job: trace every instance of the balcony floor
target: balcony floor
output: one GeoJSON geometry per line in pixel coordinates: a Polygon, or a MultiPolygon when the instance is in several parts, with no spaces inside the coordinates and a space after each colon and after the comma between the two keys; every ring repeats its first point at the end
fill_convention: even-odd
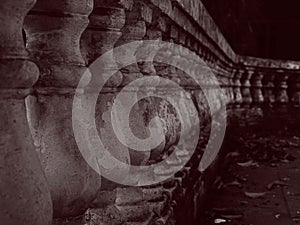
{"type": "Polygon", "coordinates": [[[247,225],[289,225],[300,224],[300,130],[283,128],[276,130],[261,131],[261,129],[244,134],[242,137],[238,134],[231,137],[227,147],[228,153],[221,168],[221,172],[214,185],[214,190],[211,194],[211,205],[207,205],[208,210],[204,213],[201,224],[210,225],[214,224],[247,225]]]}

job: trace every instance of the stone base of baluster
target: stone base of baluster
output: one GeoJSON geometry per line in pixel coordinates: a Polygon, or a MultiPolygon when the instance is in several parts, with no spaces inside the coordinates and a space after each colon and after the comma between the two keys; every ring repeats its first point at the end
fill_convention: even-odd
{"type": "Polygon", "coordinates": [[[84,215],[81,216],[72,218],[66,218],[54,219],[52,225],[83,225],[85,224],[84,215]]]}
{"type": "Polygon", "coordinates": [[[84,216],[85,225],[92,225],[101,224],[105,225],[134,224],[155,224],[154,222],[166,214],[170,205],[168,197],[164,194],[165,190],[160,184],[154,187],[119,187],[111,191],[101,191],[93,204],[94,207],[87,210],[84,216]]]}
{"type": "MultiPolygon", "coordinates": [[[[182,222],[196,222],[198,218],[199,212],[203,208],[207,192],[213,181],[213,174],[216,170],[217,163],[212,167],[210,168],[207,176],[203,175],[196,171],[191,171],[190,167],[188,171],[180,173],[175,177],[169,181],[157,187],[145,188],[135,188],[129,187],[123,188],[122,192],[128,193],[122,197],[127,199],[117,199],[117,201],[124,201],[96,208],[92,208],[88,209],[84,216],[84,225],[125,225],[171,225],[182,222]],[[137,193],[141,193],[144,192],[146,199],[139,201],[143,198],[137,193]]],[[[111,193],[101,193],[111,197],[115,196],[116,190],[111,193]]],[[[100,201],[103,205],[103,200],[100,201]]]]}
{"type": "Polygon", "coordinates": [[[18,224],[19,225],[25,225],[29,224],[36,225],[49,225],[52,215],[52,206],[49,192],[39,160],[34,148],[26,119],[26,111],[25,104],[23,99],[0,99],[0,149],[1,153],[0,160],[0,175],[1,179],[0,183],[0,212],[1,224],[10,225],[18,224]]]}

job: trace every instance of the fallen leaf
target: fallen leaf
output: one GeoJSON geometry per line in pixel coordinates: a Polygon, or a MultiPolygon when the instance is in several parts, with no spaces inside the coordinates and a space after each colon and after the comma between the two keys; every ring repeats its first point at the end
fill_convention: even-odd
{"type": "Polygon", "coordinates": [[[285,163],[290,163],[290,161],[285,159],[284,160],[280,160],[280,162],[285,163]]]}
{"type": "Polygon", "coordinates": [[[216,224],[226,223],[227,221],[224,219],[215,219],[214,222],[216,224]]]}
{"type": "Polygon", "coordinates": [[[299,144],[291,142],[288,142],[289,146],[295,147],[299,147],[299,144]]]}
{"type": "Polygon", "coordinates": [[[242,167],[247,167],[254,166],[258,167],[259,166],[258,163],[253,161],[254,160],[249,160],[249,161],[241,163],[238,163],[236,164],[242,167]]]}
{"type": "Polygon", "coordinates": [[[223,186],[224,183],[223,182],[221,177],[219,175],[215,180],[213,186],[218,190],[220,190],[223,186]]]}
{"type": "Polygon", "coordinates": [[[270,190],[275,186],[288,186],[288,184],[282,181],[278,180],[274,181],[267,185],[267,189],[270,190]]]}
{"type": "Polygon", "coordinates": [[[235,157],[240,156],[240,153],[238,152],[229,152],[226,157],[228,158],[231,157],[235,157]]]}
{"type": "Polygon", "coordinates": [[[247,192],[243,193],[246,194],[244,195],[250,198],[258,198],[262,197],[267,193],[265,192],[256,192],[258,193],[254,192],[247,192]]]}
{"type": "Polygon", "coordinates": [[[284,181],[290,181],[290,178],[289,177],[285,177],[281,179],[284,181]]]}
{"type": "Polygon", "coordinates": [[[245,177],[241,176],[236,176],[237,179],[242,182],[246,182],[249,180],[245,177]]]}
{"type": "Polygon", "coordinates": [[[279,219],[281,215],[280,214],[276,214],[275,217],[277,219],[279,219]]]}
{"type": "Polygon", "coordinates": [[[246,201],[241,201],[243,200],[239,201],[239,204],[242,205],[246,205],[250,202],[246,201]]]}
{"type": "Polygon", "coordinates": [[[232,186],[238,186],[236,187],[241,188],[244,186],[238,181],[237,180],[224,184],[224,188],[232,186]]]}
{"type": "Polygon", "coordinates": [[[243,215],[241,214],[238,214],[234,215],[220,215],[220,217],[227,219],[239,219],[243,217],[243,215]]]}

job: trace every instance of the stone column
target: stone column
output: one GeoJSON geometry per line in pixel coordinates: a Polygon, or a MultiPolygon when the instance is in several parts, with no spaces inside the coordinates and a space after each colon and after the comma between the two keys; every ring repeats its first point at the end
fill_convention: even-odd
{"type": "Polygon", "coordinates": [[[256,106],[257,106],[261,105],[264,101],[264,97],[262,91],[262,87],[263,87],[262,83],[263,75],[261,73],[257,72],[255,72],[252,77],[251,82],[251,92],[253,101],[253,105],[256,106]]]}
{"type": "Polygon", "coordinates": [[[92,10],[93,4],[92,0],[80,1],[82,0],[39,0],[26,19],[25,24],[25,28],[28,35],[28,47],[31,57],[39,67],[41,74],[39,79],[35,87],[35,94],[28,103],[30,121],[32,129],[35,133],[35,141],[40,153],[40,158],[50,187],[53,203],[54,217],[60,218],[77,216],[82,214],[87,208],[89,204],[95,197],[97,192],[100,187],[100,176],[90,168],[83,158],[79,151],[74,137],[72,123],[72,109],[74,92],[79,80],[85,71],[86,67],[80,51],[79,43],[81,35],[88,24],[88,16],[92,10]]]}
{"type": "Polygon", "coordinates": [[[34,148],[26,116],[25,98],[29,95],[32,87],[38,79],[39,72],[37,66],[32,62],[28,60],[28,56],[24,44],[22,34],[22,27],[25,16],[35,3],[35,0],[2,0],[0,10],[0,23],[1,27],[0,36],[0,139],[0,149],[1,153],[0,162],[0,216],[1,224],[10,225],[50,225],[52,218],[52,205],[49,191],[42,168],[39,161],[38,156],[34,148]]]}
{"type": "MultiPolygon", "coordinates": [[[[124,45],[134,41],[139,41],[143,40],[146,34],[146,22],[151,22],[152,18],[152,11],[146,4],[141,1],[134,1],[133,7],[129,10],[126,11],[126,17],[125,26],[121,29],[122,35],[119,39],[115,46],[116,47],[124,45]]],[[[131,120],[131,129],[134,134],[140,134],[139,138],[140,137],[147,137],[147,126],[145,122],[141,112],[145,110],[144,106],[142,104],[138,104],[131,110],[133,117],[129,119],[131,120]]],[[[130,83],[130,82],[143,77],[143,75],[140,70],[138,63],[134,63],[121,69],[121,72],[123,76],[123,80],[121,86],[123,87],[130,83]]],[[[130,160],[132,165],[145,165],[148,161],[150,157],[150,152],[135,151],[129,149],[130,153],[130,160]]],[[[136,49],[128,49],[128,51],[137,52],[138,48],[142,46],[143,45],[137,46],[136,45],[136,49]]],[[[125,91],[136,91],[134,90],[130,90],[125,88],[125,91]]],[[[125,52],[123,54],[129,54],[131,53],[125,52]]]]}
{"type": "Polygon", "coordinates": [[[241,92],[243,100],[243,104],[242,102],[243,107],[244,107],[248,108],[251,104],[253,100],[252,101],[251,90],[250,91],[251,86],[250,81],[253,74],[253,71],[249,70],[247,70],[242,74],[241,83],[241,92]]]}
{"type": "Polygon", "coordinates": [[[236,70],[234,69],[230,70],[232,71],[229,71],[228,76],[228,91],[230,100],[229,102],[230,108],[234,108],[235,106],[235,93],[234,95],[235,78],[236,70]]]}
{"type": "MultiPolygon", "coordinates": [[[[155,220],[157,216],[152,213],[154,211],[161,215],[167,205],[163,195],[163,188],[159,186],[143,188],[139,187],[125,187],[103,179],[102,186],[97,198],[92,209],[88,211],[88,218],[93,218],[88,221],[96,221],[100,224],[116,224],[116,218],[123,223],[129,223],[133,222],[143,224],[150,220],[155,220]]],[[[99,3],[91,17],[98,17],[98,23],[90,26],[94,28],[87,31],[91,35],[89,36],[84,36],[88,39],[83,41],[86,45],[91,46],[88,52],[104,53],[103,46],[108,46],[112,49],[115,41],[118,39],[117,32],[121,27],[121,20],[115,25],[120,27],[113,27],[114,24],[110,22],[114,16],[111,12],[111,4],[105,4],[105,1],[98,1],[99,3]],[[97,37],[92,42],[90,36],[97,37]],[[105,35],[112,37],[107,39],[105,35]],[[115,33],[113,38],[112,35],[113,31],[115,33]],[[104,12],[107,17],[103,16],[104,12]]],[[[138,40],[155,38],[161,36],[152,29],[152,11],[148,6],[141,2],[136,1],[132,8],[126,8],[126,23],[122,30],[122,38],[118,41],[117,46],[138,40]]],[[[107,83],[105,90],[99,97],[99,104],[95,114],[100,114],[98,119],[101,128],[107,128],[110,122],[108,117],[104,116],[109,108],[105,106],[114,104],[114,99],[118,92],[118,86],[126,86],[129,82],[147,75],[156,75],[156,71],[152,63],[136,63],[121,69],[121,83],[107,83]]],[[[138,102],[132,110],[132,129],[134,134],[141,135],[146,135],[147,123],[154,113],[157,116],[156,103],[151,97],[138,102]]],[[[132,151],[126,148],[130,153],[130,159],[126,163],[137,165],[143,165],[152,160],[151,156],[156,160],[160,152],[161,148],[156,149],[151,153],[141,153],[132,151]]],[[[110,151],[118,151],[119,156],[121,147],[114,137],[115,133],[111,133],[111,137],[110,142],[108,147],[110,151]]],[[[137,52],[143,48],[143,44],[133,51],[137,52]]],[[[140,90],[132,90],[124,88],[127,91],[137,91],[137,95],[140,90]]]]}
{"type": "MultiPolygon", "coordinates": [[[[160,13],[156,12],[152,12],[152,11],[149,7],[147,11],[151,11],[151,18],[149,15],[147,21],[145,21],[146,23],[146,33],[144,37],[145,41],[149,40],[153,41],[154,40],[162,40],[162,30],[160,30],[165,28],[162,28],[164,21],[161,17],[160,13]]],[[[140,70],[140,71],[144,76],[151,75],[157,75],[157,73],[155,67],[156,63],[154,62],[142,62],[138,63],[140,70]]],[[[142,45],[140,50],[144,50],[142,45]]],[[[155,46],[152,47],[155,48],[155,46]]]]}
{"type": "MultiPolygon", "coordinates": [[[[117,41],[122,35],[121,29],[125,26],[125,9],[131,10],[134,1],[128,0],[124,1],[120,0],[114,0],[110,1],[102,0],[94,0],[94,9],[90,16],[90,22],[85,32],[83,33],[81,41],[81,50],[84,56],[85,60],[89,66],[100,57],[107,52],[113,49],[117,41]]],[[[111,77],[105,85],[101,93],[99,93],[97,104],[95,109],[96,113],[95,117],[99,135],[103,143],[111,153],[113,152],[118,155],[120,160],[125,160],[127,163],[130,162],[129,156],[127,148],[122,145],[115,136],[111,123],[110,114],[111,107],[116,97],[118,88],[123,83],[123,75],[119,70],[111,77]]],[[[112,53],[106,63],[107,67],[106,70],[115,70],[118,68],[112,53]]],[[[103,177],[101,186],[101,190],[112,188],[112,183],[103,177]]],[[[93,76],[103,76],[103,74],[93,74],[93,76]]]]}
{"type": "Polygon", "coordinates": [[[233,85],[234,101],[234,106],[235,108],[239,108],[242,102],[243,102],[241,90],[241,82],[240,80],[242,76],[243,71],[238,69],[235,73],[233,79],[233,85]]]}
{"type": "Polygon", "coordinates": [[[287,86],[288,75],[284,74],[282,71],[278,71],[275,78],[275,98],[276,104],[281,105],[286,105],[289,101],[288,95],[287,92],[288,84],[287,86]]]}
{"type": "MultiPolygon", "coordinates": [[[[122,35],[116,44],[115,47],[123,45],[129,43],[133,41],[138,41],[143,40],[143,39],[146,34],[146,21],[151,21],[152,17],[151,13],[145,11],[143,5],[145,4],[143,3],[135,0],[132,10],[128,11],[126,11],[126,21],[125,25],[122,29],[122,35]]],[[[144,75],[140,72],[140,70],[137,63],[135,63],[131,65],[121,69],[122,75],[123,73],[124,79],[122,85],[124,86],[128,84],[130,82],[138,78],[140,78],[144,75]]]]}
{"type": "Polygon", "coordinates": [[[263,89],[264,105],[267,107],[271,107],[275,101],[274,84],[274,78],[275,78],[274,74],[267,73],[269,74],[264,74],[263,83],[263,89]]]}
{"type": "Polygon", "coordinates": [[[233,86],[233,79],[228,75],[226,75],[225,79],[224,77],[225,85],[224,90],[226,94],[226,104],[228,109],[231,109],[234,104],[233,86]]]}
{"type": "Polygon", "coordinates": [[[300,74],[296,73],[295,73],[290,76],[290,86],[291,92],[290,101],[293,107],[299,107],[300,105],[300,74]]]}
{"type": "MultiPolygon", "coordinates": [[[[168,122],[165,124],[166,128],[166,140],[165,147],[162,153],[156,160],[160,160],[164,156],[168,155],[172,151],[174,150],[174,146],[179,137],[180,126],[180,122],[178,116],[168,101],[162,100],[158,105],[159,116],[168,122]]],[[[161,77],[174,82],[184,89],[189,87],[191,89],[191,85],[195,83],[182,71],[178,69],[173,66],[160,63],[154,63],[157,75],[161,77]]],[[[180,36],[180,31],[176,25],[171,24],[170,20],[162,15],[159,16],[157,20],[159,30],[162,32],[162,40],[167,42],[185,45],[187,40],[185,35],[181,34],[180,36]]],[[[182,147],[180,152],[175,157],[168,161],[169,165],[167,170],[163,168],[159,171],[156,171],[158,176],[167,176],[174,171],[173,170],[172,163],[174,167],[183,159],[183,160],[189,155],[183,147],[182,147]]],[[[186,90],[188,94],[184,94],[174,90],[174,98],[181,98],[182,102],[182,107],[180,108],[188,111],[191,106],[187,106],[185,101],[187,97],[193,94],[197,96],[198,93],[192,93],[196,90],[186,90]]],[[[167,89],[169,87],[163,87],[167,89]]],[[[190,125],[186,125],[187,127],[190,125]]]]}

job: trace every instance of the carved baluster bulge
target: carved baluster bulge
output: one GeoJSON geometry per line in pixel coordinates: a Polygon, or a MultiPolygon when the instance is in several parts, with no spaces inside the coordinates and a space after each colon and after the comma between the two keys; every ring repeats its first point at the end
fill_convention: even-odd
{"type": "MultiPolygon", "coordinates": [[[[109,51],[113,51],[114,46],[122,34],[121,31],[125,24],[125,9],[130,10],[132,7],[133,2],[130,0],[126,1],[116,0],[111,1],[101,0],[95,0],[93,11],[90,16],[90,22],[81,39],[81,50],[88,65],[92,68],[97,68],[99,63],[98,62],[101,56],[109,51]]],[[[95,94],[99,94],[95,110],[96,114],[95,115],[98,133],[105,147],[122,161],[130,164],[129,154],[127,148],[120,143],[115,134],[112,127],[112,123],[110,113],[113,104],[116,97],[118,88],[123,82],[123,74],[118,70],[116,62],[112,53],[109,58],[108,56],[105,63],[106,67],[105,72],[110,71],[116,71],[113,76],[109,79],[100,93],[94,93],[95,94]]],[[[101,190],[112,189],[112,183],[103,177],[101,186],[101,190]]],[[[92,76],[100,78],[105,74],[97,74],[98,70],[92,76]]],[[[95,201],[98,202],[99,198],[95,201]]]]}
{"type": "Polygon", "coordinates": [[[241,92],[243,100],[242,106],[246,108],[249,108],[253,100],[252,99],[250,87],[251,87],[250,81],[253,74],[253,71],[249,70],[247,70],[242,74],[241,83],[241,92]]]}
{"type": "Polygon", "coordinates": [[[41,72],[40,77],[35,87],[35,96],[28,102],[29,114],[31,118],[31,124],[32,130],[36,133],[35,138],[39,148],[41,161],[50,187],[53,203],[54,217],[60,218],[77,216],[82,215],[90,203],[95,197],[97,191],[100,187],[100,176],[94,171],[89,166],[82,156],[79,150],[73,134],[72,119],[72,110],[74,91],[81,77],[86,70],[85,64],[81,54],[79,45],[82,32],[84,31],[88,24],[88,15],[92,12],[93,2],[90,0],[83,1],[77,0],[56,0],[52,1],[44,0],[39,0],[27,17],[25,23],[25,28],[28,35],[28,47],[31,57],[37,64],[41,72]]]}
{"type": "MultiPolygon", "coordinates": [[[[81,41],[82,51],[85,59],[92,68],[97,66],[97,59],[108,51],[112,51],[116,43],[122,35],[121,29],[124,28],[126,16],[125,9],[128,14],[132,9],[133,5],[133,1],[113,0],[115,1],[95,0],[94,9],[90,17],[90,23],[87,29],[84,33],[81,41]]],[[[106,65],[106,70],[117,71],[107,82],[99,95],[95,110],[97,129],[102,142],[108,151],[119,160],[127,164],[131,164],[128,148],[119,141],[112,127],[111,112],[114,101],[120,90],[120,86],[124,81],[122,72],[118,71],[118,66],[112,53],[111,57],[107,58],[106,65]]],[[[109,180],[103,177],[100,191],[98,192],[97,197],[92,204],[92,208],[87,211],[85,216],[86,224],[93,221],[101,223],[106,220],[108,224],[114,224],[115,219],[125,222],[135,215],[128,213],[127,208],[131,209],[129,205],[133,202],[135,203],[141,201],[141,191],[137,188],[127,188],[120,184],[109,180]],[[107,214],[111,209],[115,209],[108,214],[107,214]]],[[[127,179],[128,171],[124,169],[122,179],[127,179]]],[[[104,76],[101,73],[97,74],[96,73],[92,76],[104,76]]],[[[124,120],[126,118],[119,118],[124,120]]]]}
{"type": "Polygon", "coordinates": [[[281,111],[286,111],[287,109],[287,105],[289,101],[288,92],[287,94],[288,84],[287,86],[288,75],[283,71],[277,71],[275,78],[275,98],[276,110],[281,111]]]}
{"type": "Polygon", "coordinates": [[[228,93],[230,101],[229,102],[229,108],[232,109],[235,107],[235,103],[234,86],[234,78],[236,71],[235,69],[230,69],[230,71],[228,71],[228,93]]]}
{"type": "Polygon", "coordinates": [[[271,73],[266,73],[265,75],[264,73],[263,83],[263,87],[264,105],[267,107],[272,107],[275,101],[275,97],[274,88],[275,87],[274,82],[275,75],[271,73]]]}
{"type": "Polygon", "coordinates": [[[258,72],[254,72],[254,73],[251,80],[251,91],[253,102],[253,106],[259,106],[264,102],[264,98],[262,90],[263,85],[262,84],[263,74],[262,74],[258,72]]]}
{"type": "Polygon", "coordinates": [[[28,55],[25,49],[21,31],[25,16],[35,3],[35,0],[2,0],[0,10],[0,88],[0,149],[1,153],[0,162],[0,216],[1,224],[10,225],[50,225],[52,218],[52,205],[49,190],[46,182],[45,177],[32,141],[26,116],[25,98],[28,96],[32,87],[38,79],[39,72],[37,66],[32,62],[28,60],[28,55]]]}
{"type": "Polygon", "coordinates": [[[292,73],[289,80],[290,96],[290,102],[293,107],[300,107],[300,74],[295,72],[296,73],[292,73]]]}
{"type": "MultiPolygon", "coordinates": [[[[133,221],[143,223],[149,220],[153,220],[156,216],[152,214],[153,209],[157,212],[163,212],[166,203],[162,193],[163,191],[162,187],[158,186],[146,188],[130,187],[125,187],[115,184],[107,185],[102,183],[102,190],[94,204],[96,208],[89,210],[88,215],[98,222],[107,220],[112,224],[115,220],[103,214],[111,208],[117,207],[112,213],[115,218],[119,218],[119,220],[129,222],[133,221]],[[107,201],[108,197],[112,200],[107,201]]],[[[160,39],[161,33],[155,29],[156,25],[152,23],[152,11],[148,6],[141,2],[136,1],[132,9],[128,9],[126,17],[126,23],[123,29],[123,35],[117,44],[117,47],[132,41],[141,40],[142,38],[146,40],[155,38],[160,39]],[[148,27],[146,34],[146,22],[148,27]]],[[[149,118],[151,119],[153,115],[161,117],[165,116],[162,111],[159,115],[157,104],[161,102],[151,98],[146,98],[141,100],[132,108],[131,112],[132,118],[128,118],[132,121],[131,126],[134,134],[138,137],[147,135],[147,131],[146,127],[149,126],[149,118]]],[[[151,61],[146,63],[136,63],[121,69],[123,77],[122,87],[126,85],[131,81],[135,80],[144,76],[157,74],[151,61]]],[[[157,149],[153,150],[150,158],[150,150],[147,154],[130,151],[130,159],[127,163],[137,165],[144,165],[153,159],[157,159],[165,146],[163,142],[157,149]]],[[[154,87],[156,83],[148,84],[153,86],[142,87],[146,90],[134,90],[123,88],[127,91],[134,91],[138,94],[143,91],[149,94],[149,90],[154,87]]],[[[106,91],[100,95],[100,101],[107,101],[109,93],[109,86],[106,91]]],[[[119,146],[114,140],[112,136],[110,140],[111,148],[119,148],[119,146]]],[[[139,52],[143,50],[143,43],[132,51],[137,53],[136,58],[139,52]]],[[[103,110],[99,108],[96,113],[102,114],[103,110]]],[[[119,93],[113,93],[111,88],[111,97],[119,93]]],[[[109,101],[114,104],[113,97],[109,101]]],[[[111,121],[108,120],[103,122],[107,124],[111,121]]],[[[118,87],[117,85],[113,85],[112,88],[118,87]]],[[[101,116],[101,119],[109,118],[101,116]]],[[[103,106],[108,104],[98,104],[103,106]]],[[[151,171],[144,171],[148,173],[151,171]]]]}
{"type": "Polygon", "coordinates": [[[234,101],[234,107],[236,108],[240,108],[241,105],[243,100],[241,90],[241,80],[243,72],[243,71],[238,69],[235,73],[234,76],[233,81],[233,85],[234,101]]]}
{"type": "MultiPolygon", "coordinates": [[[[152,158],[154,162],[158,161],[167,156],[174,150],[180,134],[180,122],[175,108],[165,99],[161,99],[158,101],[156,101],[156,107],[160,118],[161,118],[165,121],[164,125],[166,130],[165,135],[166,141],[163,149],[162,149],[157,152],[162,154],[153,154],[152,158]]],[[[171,65],[167,65],[163,63],[158,63],[156,62],[154,63],[157,75],[163,78],[174,82],[178,85],[183,88],[187,86],[188,82],[187,77],[185,73],[179,69],[171,65]]],[[[162,15],[157,18],[156,22],[158,26],[162,33],[162,40],[170,43],[177,42],[185,43],[185,36],[183,35],[179,36],[179,32],[178,27],[172,24],[167,18],[162,15]]],[[[185,150],[181,151],[182,155],[179,154],[175,157],[169,160],[169,164],[159,170],[155,171],[156,176],[168,176],[173,173],[174,168],[176,167],[176,163],[180,162],[180,157],[185,157],[185,150]]],[[[171,90],[170,86],[166,85],[158,88],[157,92],[161,92],[162,96],[166,93],[174,92],[172,99],[173,98],[181,98],[182,102],[181,105],[181,109],[186,109],[185,100],[187,96],[173,88],[171,90]]],[[[174,54],[170,57],[176,57],[174,54]]]]}
{"type": "MultiPolygon", "coordinates": [[[[150,23],[152,19],[152,11],[146,4],[141,1],[135,1],[131,9],[126,11],[126,17],[125,26],[121,29],[122,35],[116,43],[115,47],[123,46],[134,41],[139,41],[143,40],[146,34],[146,22],[150,23]]],[[[129,120],[130,122],[130,127],[134,135],[137,135],[138,138],[146,138],[149,134],[148,125],[143,116],[144,111],[146,110],[147,104],[136,100],[135,98],[136,104],[132,107],[129,120]]],[[[127,88],[126,85],[135,80],[143,77],[137,62],[120,69],[123,76],[121,87],[125,87],[124,90],[126,92],[135,92],[137,98],[139,91],[131,88],[127,88]]],[[[148,161],[150,157],[150,152],[146,151],[136,151],[129,148],[130,156],[130,161],[132,165],[145,165],[148,161]]],[[[135,46],[134,49],[124,48],[124,55],[130,55],[133,59],[137,57],[136,54],[141,46],[142,48],[142,41],[141,44],[135,46]]],[[[117,58],[116,62],[120,65],[117,58]]]]}

